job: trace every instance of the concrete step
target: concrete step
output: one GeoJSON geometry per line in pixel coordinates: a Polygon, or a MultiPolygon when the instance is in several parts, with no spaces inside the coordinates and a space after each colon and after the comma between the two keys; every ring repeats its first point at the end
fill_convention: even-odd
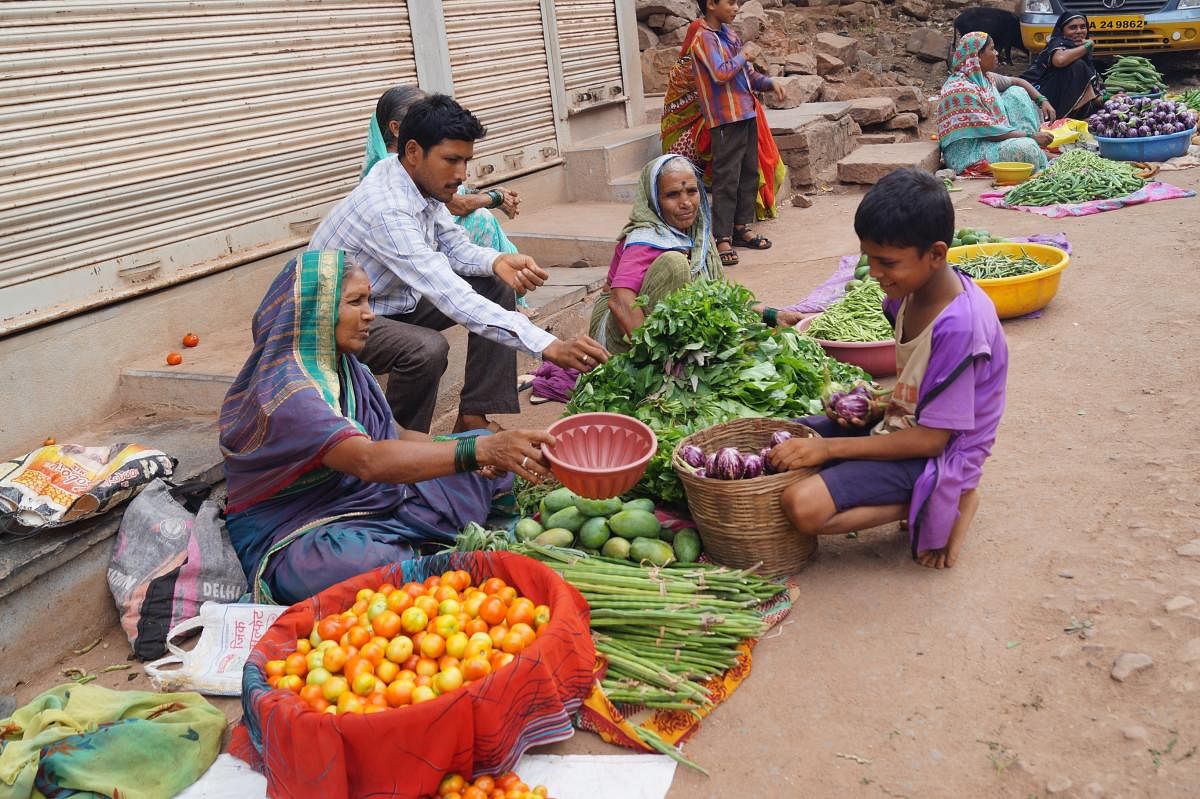
{"type": "Polygon", "coordinates": [[[940,152],[937,141],[917,141],[905,143],[868,145],[861,147],[838,162],[837,171],[839,180],[845,183],[873,184],[894,170],[907,167],[935,171],[940,163],[940,152]]]}
{"type": "MultiPolygon", "coordinates": [[[[150,408],[165,407],[190,410],[208,414],[218,413],[224,397],[252,350],[250,319],[246,318],[241,324],[207,334],[195,349],[178,348],[184,357],[184,363],[173,367],[165,364],[165,353],[149,355],[126,366],[121,372],[120,405],[124,408],[150,408]]],[[[587,268],[556,267],[548,269],[549,277],[547,283],[527,296],[531,318],[538,323],[584,299],[588,293],[602,286],[607,270],[606,259],[602,264],[587,268]]],[[[439,387],[438,415],[455,406],[462,387],[468,334],[462,327],[453,327],[444,332],[450,344],[450,363],[439,387]]],[[[619,229],[617,225],[607,244],[609,258],[612,251],[612,238],[619,229]]],[[[535,218],[549,210],[529,215],[535,218]]]]}
{"type": "Polygon", "coordinates": [[[659,126],[663,115],[663,108],[665,95],[657,94],[644,96],[644,123],[659,126]]]}
{"type": "Polygon", "coordinates": [[[612,179],[640,171],[647,161],[661,154],[658,123],[649,123],[632,128],[615,130],[577,143],[564,153],[569,195],[572,202],[623,201],[614,190],[612,179]]]}
{"type": "Polygon", "coordinates": [[[615,202],[578,202],[553,206],[528,213],[522,213],[517,219],[505,224],[506,233],[521,252],[530,255],[543,266],[568,266],[576,264],[586,266],[607,267],[611,260],[616,239],[628,219],[629,201],[615,202]]]}

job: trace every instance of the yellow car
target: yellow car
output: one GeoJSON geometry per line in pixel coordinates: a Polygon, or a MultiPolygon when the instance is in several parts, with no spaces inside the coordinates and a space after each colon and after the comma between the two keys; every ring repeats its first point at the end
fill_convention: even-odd
{"type": "Polygon", "coordinates": [[[1021,0],[1020,26],[1023,45],[1032,54],[1044,49],[1057,19],[1065,10],[1087,15],[1089,23],[1089,37],[1095,42],[1097,54],[1142,54],[1200,50],[1200,0],[1021,0]]]}

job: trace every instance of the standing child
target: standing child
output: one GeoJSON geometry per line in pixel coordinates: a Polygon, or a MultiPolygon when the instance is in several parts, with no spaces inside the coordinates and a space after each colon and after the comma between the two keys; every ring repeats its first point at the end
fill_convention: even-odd
{"type": "Polygon", "coordinates": [[[924,566],[941,569],[953,566],[978,505],[977,488],[1003,412],[1008,359],[1005,339],[992,302],[971,280],[950,268],[945,257],[954,231],[954,211],[944,184],[929,173],[906,169],[890,173],[867,193],[857,210],[854,225],[871,272],[885,293],[884,310],[895,326],[898,378],[880,422],[873,427],[849,427],[821,416],[802,420],[820,433],[822,438],[792,439],[776,447],[770,459],[779,469],[820,468],[819,472],[788,487],[781,500],[784,511],[800,533],[810,535],[840,534],[907,518],[913,557],[924,566]]]}
{"type": "Polygon", "coordinates": [[[693,48],[693,67],[699,103],[711,136],[713,232],[722,266],[735,266],[739,261],[733,245],[762,250],[772,245],[766,238],[751,233],[748,226],[755,218],[758,187],[758,152],[755,102],[752,91],[772,91],[782,100],[784,96],[783,88],[767,77],[749,68],[741,40],[729,25],[738,14],[738,0],[698,0],[699,10],[705,20],[693,48]]]}

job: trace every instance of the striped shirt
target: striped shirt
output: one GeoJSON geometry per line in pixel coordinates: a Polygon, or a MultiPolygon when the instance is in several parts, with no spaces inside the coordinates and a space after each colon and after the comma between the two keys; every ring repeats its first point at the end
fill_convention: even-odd
{"type": "Polygon", "coordinates": [[[773,84],[769,78],[750,68],[741,50],[743,45],[736,33],[727,25],[722,25],[719,32],[703,25],[692,47],[692,64],[699,102],[706,124],[711,128],[755,117],[753,97],[750,91],[769,91],[773,84]]]}
{"type": "Polygon", "coordinates": [[[538,355],[557,338],[532,324],[522,313],[507,310],[476,293],[463,277],[493,275],[492,266],[500,252],[472,244],[441,201],[424,197],[395,155],[381,160],[348,196],[338,203],[319,224],[309,244],[310,249],[343,250],[364,268],[371,282],[371,308],[377,315],[396,316],[414,311],[421,296],[429,300],[437,309],[475,334],[538,355]]]}

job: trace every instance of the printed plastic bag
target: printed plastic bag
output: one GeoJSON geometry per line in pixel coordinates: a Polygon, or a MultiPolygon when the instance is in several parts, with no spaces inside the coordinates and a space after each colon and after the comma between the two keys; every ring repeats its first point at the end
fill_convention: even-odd
{"type": "Polygon", "coordinates": [[[164,453],[137,445],[121,443],[106,447],[86,447],[74,445],[46,446],[0,465],[0,531],[15,525],[36,529],[60,526],[102,513],[134,495],[153,479],[171,477],[176,462],[164,453]]]}
{"type": "Polygon", "coordinates": [[[165,655],[168,631],[180,622],[197,616],[204,601],[235,602],[246,592],[245,575],[220,518],[217,502],[204,501],[195,517],[180,505],[163,480],[154,480],[130,504],[123,517],[108,573],[108,583],[121,615],[121,622],[135,654],[144,661],[165,655]]]}
{"type": "Polygon", "coordinates": [[[171,629],[165,642],[170,654],[144,665],[144,670],[156,688],[166,691],[192,690],[209,695],[239,696],[241,692],[243,666],[251,650],[265,631],[287,608],[283,606],[250,604],[224,604],[206,601],[200,608],[200,616],[182,622],[171,629]],[[199,628],[202,633],[192,650],[185,650],[173,643],[178,638],[199,628]]]}

